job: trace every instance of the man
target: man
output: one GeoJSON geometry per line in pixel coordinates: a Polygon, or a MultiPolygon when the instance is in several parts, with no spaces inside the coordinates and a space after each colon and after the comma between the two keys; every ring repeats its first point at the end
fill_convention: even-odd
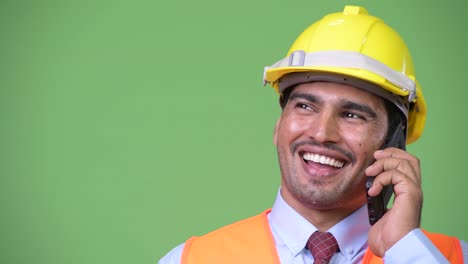
{"type": "Polygon", "coordinates": [[[282,175],[281,187],[273,207],[259,215],[230,225],[200,237],[190,239],[170,252],[159,263],[383,263],[463,263],[468,256],[468,244],[455,238],[420,230],[420,222],[422,203],[421,177],[418,159],[405,151],[403,146],[417,140],[422,133],[426,114],[426,106],[419,84],[416,79],[409,51],[400,36],[380,19],[369,15],[363,7],[346,6],[342,13],[330,14],[312,25],[299,36],[284,59],[265,69],[264,80],[280,92],[281,115],[276,124],[274,138],[282,175]],[[393,186],[394,198],[393,206],[379,218],[371,198],[388,191],[388,186],[393,186]],[[368,179],[374,180],[366,187],[366,183],[368,179]]]}

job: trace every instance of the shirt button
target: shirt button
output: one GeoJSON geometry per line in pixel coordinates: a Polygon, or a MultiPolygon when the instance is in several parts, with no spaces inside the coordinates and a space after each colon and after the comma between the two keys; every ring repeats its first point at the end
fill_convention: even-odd
{"type": "Polygon", "coordinates": [[[348,247],[346,250],[347,254],[353,254],[354,252],[353,248],[352,247],[348,247]]]}

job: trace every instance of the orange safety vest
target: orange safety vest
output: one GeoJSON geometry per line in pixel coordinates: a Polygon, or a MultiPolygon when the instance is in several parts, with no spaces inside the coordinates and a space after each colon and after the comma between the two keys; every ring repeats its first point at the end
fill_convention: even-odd
{"type": "MultiPolygon", "coordinates": [[[[185,244],[181,259],[181,264],[216,264],[221,263],[225,264],[252,263],[265,263],[280,264],[272,233],[269,226],[267,215],[271,210],[267,210],[259,215],[229,225],[200,237],[191,237],[185,244]]],[[[458,264],[463,263],[463,255],[459,240],[456,238],[439,234],[435,234],[424,232],[448,260],[452,263],[458,264]]],[[[374,255],[368,248],[361,263],[368,264],[377,264],[384,263],[382,259],[374,255]]]]}

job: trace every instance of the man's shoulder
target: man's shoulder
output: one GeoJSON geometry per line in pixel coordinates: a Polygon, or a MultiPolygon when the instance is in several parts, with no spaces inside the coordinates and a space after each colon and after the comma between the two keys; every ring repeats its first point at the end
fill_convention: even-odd
{"type": "MultiPolygon", "coordinates": [[[[190,238],[185,243],[180,245],[167,254],[158,264],[166,264],[179,263],[185,250],[189,249],[197,251],[203,248],[213,249],[219,246],[223,247],[227,244],[235,246],[236,245],[240,245],[243,247],[255,248],[253,243],[263,236],[271,236],[267,230],[269,230],[268,218],[267,216],[271,209],[268,209],[259,214],[237,221],[222,227],[203,235],[190,238]]],[[[216,254],[212,252],[211,257],[216,254]]]]}
{"type": "Polygon", "coordinates": [[[184,242],[173,249],[169,252],[162,258],[158,261],[158,264],[173,264],[180,263],[182,254],[185,244],[184,242]]]}
{"type": "Polygon", "coordinates": [[[199,263],[279,263],[272,233],[271,232],[268,217],[269,209],[260,214],[233,223],[225,226],[200,237],[193,237],[187,241],[182,258],[190,263],[195,260],[199,263]]]}
{"type": "Polygon", "coordinates": [[[197,237],[197,239],[214,239],[218,237],[221,239],[231,236],[236,236],[254,235],[260,231],[266,229],[263,227],[268,227],[268,221],[267,214],[272,210],[268,209],[259,214],[243,219],[227,225],[201,236],[197,237]]]}

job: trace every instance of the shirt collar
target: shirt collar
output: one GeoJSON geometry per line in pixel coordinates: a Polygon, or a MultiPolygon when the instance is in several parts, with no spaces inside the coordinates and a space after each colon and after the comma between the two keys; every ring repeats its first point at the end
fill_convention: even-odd
{"type": "Polygon", "coordinates": [[[314,226],[303,217],[285,202],[280,193],[279,190],[276,199],[269,216],[271,226],[277,234],[281,241],[277,241],[277,243],[284,243],[288,249],[289,249],[293,256],[298,256],[304,248],[311,234],[318,229],[314,226]]]}
{"type": "MultiPolygon", "coordinates": [[[[269,216],[271,227],[281,240],[276,243],[284,243],[293,256],[297,256],[303,250],[310,235],[318,229],[286,203],[278,190],[277,196],[269,216]]],[[[352,259],[367,243],[368,232],[370,228],[368,221],[367,206],[365,205],[357,210],[328,230],[328,231],[334,235],[337,240],[340,250],[348,259],[352,259]]]]}
{"type": "Polygon", "coordinates": [[[367,205],[365,205],[360,208],[344,219],[328,230],[331,234],[332,233],[337,240],[340,250],[347,259],[351,260],[360,252],[362,248],[367,247],[368,233],[370,226],[368,218],[367,205]]]}

